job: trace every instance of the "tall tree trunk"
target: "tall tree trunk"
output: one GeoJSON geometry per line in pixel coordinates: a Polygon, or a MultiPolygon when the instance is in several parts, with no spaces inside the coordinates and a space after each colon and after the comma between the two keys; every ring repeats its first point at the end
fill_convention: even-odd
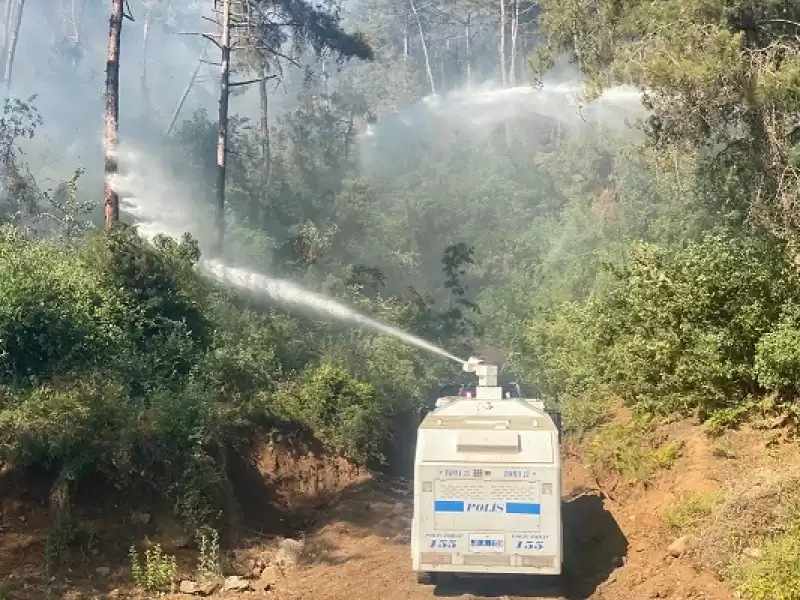
{"type": "MultiPolygon", "coordinates": [[[[506,66],[506,26],[507,22],[506,9],[506,0],[500,0],[500,8],[499,39],[499,56],[501,76],[501,80],[503,88],[507,87],[508,81],[506,66]]],[[[504,125],[505,140],[507,148],[511,148],[511,131],[509,123],[506,121],[504,125]]]]}
{"type": "Polygon", "coordinates": [[[11,17],[11,11],[14,0],[4,0],[3,13],[3,20],[0,26],[0,76],[3,76],[3,71],[4,67],[9,35],[9,25],[11,17]]]}
{"type": "Polygon", "coordinates": [[[258,83],[259,87],[260,105],[260,135],[262,159],[265,171],[265,183],[260,206],[261,217],[261,222],[266,226],[268,225],[269,211],[269,207],[272,177],[271,145],[269,125],[269,98],[267,88],[267,69],[265,63],[261,70],[261,78],[258,83]]]}
{"type": "Polygon", "coordinates": [[[513,0],[513,10],[511,24],[511,42],[510,55],[509,76],[508,80],[511,86],[516,85],[516,65],[517,43],[519,24],[519,4],[518,0],[513,0]]]}
{"type": "Polygon", "coordinates": [[[75,44],[79,46],[81,39],[81,30],[80,21],[82,16],[83,8],[82,2],[80,8],[78,7],[79,0],[72,0],[71,5],[71,10],[73,29],[73,39],[75,44]]]}
{"type": "Polygon", "coordinates": [[[403,39],[403,63],[406,69],[408,65],[409,49],[409,28],[408,15],[406,12],[405,19],[403,39]]]}
{"type": "Polygon", "coordinates": [[[265,65],[261,70],[261,78],[259,82],[260,109],[261,113],[260,126],[260,130],[262,157],[266,168],[268,179],[271,165],[271,153],[269,123],[269,100],[267,88],[267,71],[265,65]]]}
{"type": "Polygon", "coordinates": [[[329,74],[327,68],[327,52],[323,50],[322,54],[321,63],[321,70],[323,90],[322,93],[324,101],[325,109],[330,111],[330,100],[328,90],[328,86],[329,74]]]}
{"type": "Polygon", "coordinates": [[[12,26],[12,19],[14,15],[14,8],[17,0],[5,0],[4,13],[2,27],[2,46],[0,49],[0,71],[3,75],[3,80],[5,80],[5,66],[9,51],[9,44],[11,36],[12,26]]]}
{"type": "Polygon", "coordinates": [[[18,0],[17,8],[14,20],[13,28],[10,33],[10,37],[8,45],[4,74],[6,93],[7,95],[10,89],[15,53],[22,21],[25,0],[18,0]]]}
{"type": "Polygon", "coordinates": [[[413,0],[409,0],[412,11],[414,13],[417,24],[421,42],[427,75],[429,80],[432,95],[436,93],[435,83],[432,71],[426,42],[423,29],[420,18],[413,0]]]}
{"type": "Polygon", "coordinates": [[[445,52],[440,54],[440,69],[441,75],[440,86],[442,91],[446,93],[448,84],[447,80],[446,71],[446,59],[450,49],[450,41],[448,37],[445,44],[445,52]]]}
{"type": "Polygon", "coordinates": [[[185,88],[173,113],[170,123],[165,131],[165,135],[169,136],[175,124],[185,102],[196,80],[206,54],[207,49],[207,45],[204,45],[199,59],[193,72],[189,82],[185,88]]]}
{"type": "Polygon", "coordinates": [[[349,115],[348,124],[345,136],[345,147],[344,151],[345,157],[345,161],[349,160],[355,122],[354,118],[355,116],[354,112],[351,110],[349,115]]]}
{"type": "Polygon", "coordinates": [[[217,158],[215,241],[213,252],[216,256],[220,256],[224,249],[225,225],[225,192],[228,136],[228,118],[230,66],[231,0],[223,0],[223,5],[221,29],[221,75],[218,119],[219,123],[217,158]]]}
{"type": "Polygon", "coordinates": [[[470,86],[472,82],[472,68],[471,61],[472,63],[471,48],[471,15],[468,14],[465,22],[466,66],[466,77],[467,85],[470,86]]]}
{"type": "Polygon", "coordinates": [[[501,78],[501,82],[505,88],[507,82],[506,63],[506,37],[506,0],[499,0],[500,2],[499,42],[499,55],[501,78]]]}
{"type": "Polygon", "coordinates": [[[119,71],[120,43],[123,15],[123,0],[111,0],[111,11],[109,21],[109,35],[107,57],[106,79],[105,140],[104,148],[105,160],[105,176],[104,199],[105,225],[109,227],[119,220],[119,197],[113,189],[111,183],[111,178],[117,171],[118,126],[119,104],[119,71]]]}
{"type": "Polygon", "coordinates": [[[145,114],[149,119],[150,113],[150,100],[147,79],[148,47],[152,10],[152,5],[146,4],[143,27],[142,42],[142,55],[140,75],[140,93],[145,114]]]}

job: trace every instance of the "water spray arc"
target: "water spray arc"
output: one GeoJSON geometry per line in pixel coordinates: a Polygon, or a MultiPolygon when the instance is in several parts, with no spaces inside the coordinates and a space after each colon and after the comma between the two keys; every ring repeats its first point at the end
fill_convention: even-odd
{"type": "MultiPolygon", "coordinates": [[[[110,180],[116,191],[120,194],[124,211],[134,218],[142,235],[150,239],[160,234],[178,239],[187,231],[200,240],[208,239],[213,231],[191,200],[181,193],[179,185],[170,185],[171,177],[145,154],[123,146],[118,152],[120,160],[125,168],[123,173],[117,173],[110,180]],[[185,215],[193,215],[191,222],[185,215]]],[[[264,296],[287,307],[299,306],[323,316],[348,322],[364,327],[381,334],[394,337],[416,347],[426,350],[462,364],[463,360],[426,341],[368,317],[343,304],[323,295],[311,292],[291,282],[267,276],[248,269],[227,264],[216,258],[202,259],[199,266],[200,272],[224,284],[264,296]]]]}
{"type": "MultiPolygon", "coordinates": [[[[448,122],[457,128],[480,128],[531,112],[566,122],[580,121],[578,102],[571,99],[580,91],[581,86],[565,85],[546,85],[538,89],[527,86],[499,89],[475,89],[453,92],[444,96],[432,95],[406,107],[385,121],[369,127],[362,142],[384,131],[396,134],[398,130],[424,129],[429,119],[448,122]]],[[[198,216],[196,203],[177,185],[170,185],[171,179],[158,165],[143,154],[128,148],[120,151],[120,157],[127,167],[125,174],[115,173],[110,179],[111,185],[123,199],[124,210],[138,222],[142,233],[150,238],[160,233],[176,238],[188,231],[197,239],[207,239],[212,230],[198,216]],[[190,221],[186,214],[195,215],[190,221]]],[[[400,340],[463,365],[471,365],[474,359],[467,362],[424,340],[366,316],[343,304],[323,295],[311,292],[291,282],[267,276],[247,269],[226,264],[215,258],[202,260],[199,267],[202,272],[224,284],[261,295],[287,307],[299,306],[323,316],[351,323],[400,340]]],[[[602,121],[612,113],[636,114],[641,108],[639,92],[628,88],[612,88],[588,105],[595,118],[602,121]]]]}
{"type": "Polygon", "coordinates": [[[363,315],[349,307],[322,295],[308,291],[290,282],[273,278],[242,268],[229,266],[217,260],[208,260],[201,263],[201,270],[221,282],[237,288],[244,289],[267,296],[277,303],[287,305],[302,306],[321,314],[333,317],[339,320],[357,324],[377,332],[397,338],[409,344],[442,356],[463,365],[465,361],[426,341],[363,315]]]}
{"type": "Polygon", "coordinates": [[[397,112],[369,124],[363,136],[372,137],[385,128],[398,135],[400,131],[410,131],[428,126],[431,122],[447,122],[462,128],[478,129],[492,126],[523,115],[535,115],[571,125],[603,122],[606,126],[617,124],[625,126],[625,118],[642,116],[641,91],[629,86],[615,86],[604,91],[599,97],[589,100],[584,99],[585,88],[575,83],[544,83],[538,87],[529,85],[501,88],[482,86],[477,88],[453,90],[444,95],[432,94],[401,108],[397,112]]]}

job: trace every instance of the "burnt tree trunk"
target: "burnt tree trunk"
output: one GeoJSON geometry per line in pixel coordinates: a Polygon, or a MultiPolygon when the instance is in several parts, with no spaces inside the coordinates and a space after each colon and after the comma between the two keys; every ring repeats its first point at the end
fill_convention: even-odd
{"type": "Polygon", "coordinates": [[[119,106],[119,67],[120,43],[123,15],[123,0],[111,0],[111,11],[109,21],[109,36],[107,56],[106,79],[105,139],[104,146],[105,165],[104,172],[105,176],[104,199],[105,225],[109,227],[119,220],[119,197],[113,189],[111,183],[111,178],[117,171],[118,124],[119,106]]]}
{"type": "Polygon", "coordinates": [[[19,36],[23,15],[25,0],[18,0],[16,11],[14,15],[14,22],[10,29],[10,34],[8,38],[7,53],[5,59],[4,79],[5,83],[6,93],[7,95],[10,88],[16,48],[19,36]]]}
{"type": "Polygon", "coordinates": [[[219,126],[217,156],[216,206],[214,254],[220,257],[224,248],[225,226],[225,192],[228,136],[228,117],[230,66],[230,29],[231,0],[223,0],[223,10],[221,28],[221,79],[219,103],[219,126]]]}

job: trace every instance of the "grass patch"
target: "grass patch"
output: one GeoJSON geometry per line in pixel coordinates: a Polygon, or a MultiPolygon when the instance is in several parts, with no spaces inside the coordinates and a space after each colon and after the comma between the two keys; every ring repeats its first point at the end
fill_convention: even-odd
{"type": "Polygon", "coordinates": [[[712,455],[718,458],[722,458],[731,459],[735,458],[735,454],[731,448],[725,443],[721,441],[718,441],[711,445],[711,449],[712,455]]]}
{"type": "Polygon", "coordinates": [[[695,529],[700,523],[711,515],[715,507],[723,501],[724,496],[721,492],[716,491],[712,492],[698,492],[684,495],[672,506],[667,509],[664,514],[664,519],[669,527],[677,532],[695,529]]]}
{"type": "Polygon", "coordinates": [[[733,579],[737,582],[736,589],[742,597],[754,600],[800,600],[800,519],[796,519],[785,532],[762,540],[754,559],[743,559],[738,566],[733,569],[733,579]]]}
{"type": "MultiPolygon", "coordinates": [[[[699,523],[697,534],[704,542],[697,549],[695,558],[699,566],[715,573],[733,584],[755,586],[761,564],[771,559],[772,543],[787,544],[791,541],[782,538],[800,530],[800,473],[796,470],[781,469],[779,464],[772,468],[764,468],[749,474],[747,478],[727,487],[720,501],[712,505],[709,513],[699,523]],[[756,569],[754,576],[749,574],[751,569],[756,569]]],[[[694,511],[708,512],[708,506],[698,501],[699,508],[694,506],[694,511]]],[[[679,512],[671,517],[679,522],[688,518],[679,512]]],[[[786,596],[778,595],[773,597],[782,600],[799,596],[786,596]]],[[[771,596],[756,596],[744,595],[748,598],[766,598],[771,596]]]]}
{"type": "Polygon", "coordinates": [[[752,399],[734,406],[718,410],[711,415],[704,423],[704,428],[707,434],[712,437],[719,437],[729,430],[734,429],[752,417],[756,413],[759,408],[759,404],[752,399]]]}
{"type": "Polygon", "coordinates": [[[681,451],[683,447],[683,443],[677,440],[673,440],[663,444],[650,453],[650,457],[654,465],[658,469],[670,469],[681,455],[681,451]]]}
{"type": "Polygon", "coordinates": [[[638,421],[633,421],[623,424],[609,424],[601,427],[597,434],[591,438],[588,447],[588,454],[590,459],[604,468],[618,472],[635,483],[647,483],[659,470],[670,469],[680,456],[683,443],[676,440],[659,440],[651,427],[638,421]]]}
{"type": "Polygon", "coordinates": [[[775,394],[771,394],[758,399],[750,398],[735,406],[716,411],[704,422],[704,429],[710,437],[720,437],[730,430],[736,429],[745,423],[750,423],[755,429],[780,429],[785,427],[793,434],[800,432],[800,408],[795,401],[788,401],[775,394]]]}

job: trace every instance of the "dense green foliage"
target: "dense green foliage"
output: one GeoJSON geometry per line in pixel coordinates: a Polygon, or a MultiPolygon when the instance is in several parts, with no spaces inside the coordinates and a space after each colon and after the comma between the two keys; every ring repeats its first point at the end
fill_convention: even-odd
{"type": "Polygon", "coordinates": [[[565,51],[575,58],[590,80],[600,88],[618,83],[628,83],[647,88],[647,102],[654,110],[646,125],[653,143],[662,147],[674,146],[699,155],[698,176],[713,181],[731,201],[746,202],[761,224],[782,235],[793,234],[796,227],[795,205],[798,193],[797,132],[796,116],[800,103],[797,88],[800,78],[800,48],[796,39],[800,12],[796,3],[779,0],[666,0],[654,8],[651,2],[635,0],[621,4],[612,0],[563,2],[543,0],[542,31],[549,43],[541,54],[551,58],[554,52],[565,51]]]}
{"type": "Polygon", "coordinates": [[[213,517],[222,474],[216,466],[216,453],[233,426],[295,423],[356,460],[374,463],[386,451],[391,420],[397,411],[417,412],[436,374],[401,345],[355,333],[346,337],[322,324],[247,308],[203,279],[192,269],[199,258],[195,242],[157,238],[152,246],[127,227],[97,232],[75,247],[55,241],[34,240],[6,226],[0,240],[1,356],[0,399],[0,458],[20,467],[52,467],[70,482],[99,471],[117,481],[144,480],[173,499],[182,515],[196,524],[213,517]],[[364,361],[352,362],[352,356],[362,356],[364,361]]]}
{"type": "Polygon", "coordinates": [[[549,395],[586,404],[616,395],[646,412],[663,416],[698,412],[704,419],[717,410],[743,404],[750,394],[791,391],[796,360],[791,340],[796,333],[796,308],[800,290],[800,280],[794,266],[785,261],[785,248],[755,233],[745,237],[728,231],[708,234],[672,252],[651,244],[635,244],[625,265],[608,265],[606,283],[583,302],[561,305],[548,315],[533,319],[523,343],[530,357],[529,366],[549,395]]]}
{"type": "MultiPolygon", "coordinates": [[[[563,413],[568,429],[582,433],[604,420],[610,402],[622,401],[647,417],[694,413],[716,425],[739,421],[760,395],[793,400],[800,386],[800,277],[796,269],[797,71],[796,10],[780,2],[669,1],[660,3],[568,0],[504,3],[501,16],[496,3],[429,2],[409,14],[407,4],[385,0],[357,8],[351,22],[374,50],[375,60],[321,73],[319,56],[308,71],[284,75],[298,95],[292,108],[267,114],[269,97],[261,97],[265,127],[240,116],[231,118],[226,217],[230,225],[225,260],[300,283],[462,355],[485,343],[511,351],[508,369],[563,413]],[[457,90],[500,69],[504,83],[519,82],[538,36],[545,38],[536,66],[566,51],[597,87],[625,83],[645,86],[650,116],[636,129],[609,122],[587,126],[564,108],[558,118],[488,100],[475,110],[444,97],[439,117],[425,95],[457,90]],[[515,30],[512,44],[496,57],[495,27],[515,30]]],[[[263,298],[220,289],[196,273],[200,247],[192,239],[143,241],[131,228],[85,234],[73,180],[57,215],[37,214],[55,226],[24,231],[16,215],[0,239],[0,459],[21,467],[49,467],[71,481],[98,471],[118,482],[144,479],[173,500],[181,514],[195,524],[212,518],[221,505],[221,450],[241,428],[291,427],[323,440],[331,449],[372,465],[407,453],[409,435],[430,395],[454,373],[454,367],[401,342],[267,304],[263,298]]],[[[200,110],[149,144],[167,150],[164,162],[199,219],[212,208],[217,124],[200,110]]],[[[11,147],[39,124],[33,111],[20,105],[5,133],[11,147]]],[[[250,57],[239,69],[278,72],[277,58],[250,57]]],[[[672,455],[666,451],[646,463],[654,468],[672,455]]],[[[605,460],[636,462],[621,451],[605,460]]]]}
{"type": "MultiPolygon", "coordinates": [[[[662,181],[674,171],[672,184],[684,213],[668,212],[657,220],[664,228],[634,231],[621,257],[603,267],[590,290],[533,318],[521,348],[530,371],[553,396],[566,400],[565,411],[576,414],[575,428],[582,429],[602,416],[604,399],[619,398],[651,415],[696,412],[704,419],[719,409],[729,413],[751,404],[748,397],[773,392],[791,400],[796,392],[797,357],[793,343],[797,329],[797,287],[795,219],[797,168],[795,162],[798,56],[796,8],[784,2],[663,2],[655,10],[650,2],[542,2],[541,28],[547,42],[538,51],[545,64],[563,50],[573,57],[598,91],[621,82],[643,87],[650,114],[644,123],[645,145],[654,152],[649,177],[662,181]]],[[[641,203],[626,214],[652,221],[652,201],[638,193],[641,203]]]]}

